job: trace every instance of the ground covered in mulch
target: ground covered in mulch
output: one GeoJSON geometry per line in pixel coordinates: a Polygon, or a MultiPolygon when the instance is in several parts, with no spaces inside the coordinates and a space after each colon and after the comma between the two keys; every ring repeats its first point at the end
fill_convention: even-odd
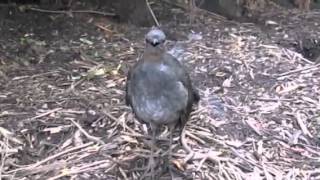
{"type": "MultiPolygon", "coordinates": [[[[295,10],[275,9],[273,13],[263,13],[251,23],[240,23],[226,20],[205,11],[198,11],[194,22],[190,23],[188,14],[182,10],[171,8],[171,16],[158,16],[168,37],[167,47],[184,63],[201,95],[201,100],[196,107],[184,131],[182,145],[176,133],[174,140],[172,165],[183,179],[280,179],[320,179],[320,82],[320,66],[319,62],[320,46],[320,12],[315,10],[302,13],[295,10]]],[[[1,179],[138,179],[143,173],[150,151],[148,140],[144,135],[148,133],[148,128],[134,119],[130,109],[124,105],[124,89],[126,73],[143,52],[144,46],[144,35],[149,29],[116,23],[107,17],[86,13],[62,14],[28,11],[18,7],[2,7],[0,26],[0,94],[1,179]]],[[[170,179],[163,162],[159,162],[159,176],[163,179],[170,179]]],[[[165,156],[166,148],[160,148],[158,154],[165,156]]],[[[169,136],[166,129],[161,135],[164,140],[169,136]]],[[[166,141],[158,145],[165,147],[166,141]]]]}

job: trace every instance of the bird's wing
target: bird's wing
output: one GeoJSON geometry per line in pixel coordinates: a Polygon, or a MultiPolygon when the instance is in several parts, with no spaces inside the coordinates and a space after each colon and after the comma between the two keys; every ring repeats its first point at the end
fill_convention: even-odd
{"type": "MultiPolygon", "coordinates": [[[[198,102],[200,98],[200,97],[197,90],[193,87],[190,76],[184,66],[174,57],[169,54],[167,55],[165,55],[164,60],[170,65],[168,66],[174,67],[176,75],[178,81],[182,83],[183,87],[187,92],[187,97],[188,95],[187,102],[187,106],[182,111],[180,115],[179,124],[181,129],[179,130],[182,130],[187,122],[189,118],[189,114],[191,113],[193,104],[198,102]]],[[[181,133],[183,131],[180,131],[180,132],[181,133]]]]}
{"type": "Polygon", "coordinates": [[[186,88],[187,89],[189,90],[190,96],[193,97],[188,99],[192,102],[190,103],[197,102],[200,100],[200,96],[198,92],[193,86],[189,75],[185,68],[176,58],[169,54],[166,54],[164,58],[168,61],[167,62],[170,66],[177,67],[176,70],[177,77],[179,81],[181,81],[186,88]]]}

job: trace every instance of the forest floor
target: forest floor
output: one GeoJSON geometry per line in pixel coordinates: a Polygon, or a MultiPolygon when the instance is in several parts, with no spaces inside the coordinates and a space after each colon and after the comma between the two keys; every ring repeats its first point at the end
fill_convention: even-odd
{"type": "MultiPolygon", "coordinates": [[[[194,110],[185,130],[184,145],[180,144],[179,137],[175,134],[172,164],[184,179],[268,179],[320,179],[320,63],[320,15],[320,11],[311,11],[302,13],[296,10],[288,10],[278,9],[271,13],[262,13],[254,23],[240,23],[226,20],[207,12],[199,11],[193,23],[189,23],[189,15],[178,9],[172,9],[171,19],[159,18],[168,37],[167,47],[181,50],[179,57],[189,71],[195,86],[200,90],[201,100],[194,110]]],[[[140,28],[114,22],[107,17],[84,13],[62,14],[28,11],[15,7],[1,7],[0,22],[0,115],[1,179],[138,179],[143,172],[150,149],[144,136],[148,130],[145,126],[134,119],[130,109],[124,105],[124,88],[127,71],[144,51],[144,35],[150,28],[140,28]]],[[[159,178],[170,179],[165,170],[165,163],[161,161],[159,178]]],[[[165,139],[168,135],[168,130],[160,134],[165,139]]],[[[162,148],[158,150],[162,155],[166,149],[162,148]]]]}

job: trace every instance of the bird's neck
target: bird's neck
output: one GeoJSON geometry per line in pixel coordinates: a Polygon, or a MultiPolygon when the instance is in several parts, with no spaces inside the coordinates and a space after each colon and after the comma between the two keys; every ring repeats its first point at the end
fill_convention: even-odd
{"type": "Polygon", "coordinates": [[[162,61],[163,59],[163,55],[164,57],[165,52],[164,48],[156,47],[149,45],[151,46],[147,46],[145,50],[143,55],[142,60],[145,63],[158,63],[162,61]]]}

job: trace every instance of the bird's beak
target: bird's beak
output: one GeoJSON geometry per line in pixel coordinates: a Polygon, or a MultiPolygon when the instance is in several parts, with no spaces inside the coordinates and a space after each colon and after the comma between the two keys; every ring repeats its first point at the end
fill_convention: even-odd
{"type": "Polygon", "coordinates": [[[153,46],[154,45],[158,43],[158,40],[157,39],[153,39],[152,44],[153,42],[153,46]]]}

